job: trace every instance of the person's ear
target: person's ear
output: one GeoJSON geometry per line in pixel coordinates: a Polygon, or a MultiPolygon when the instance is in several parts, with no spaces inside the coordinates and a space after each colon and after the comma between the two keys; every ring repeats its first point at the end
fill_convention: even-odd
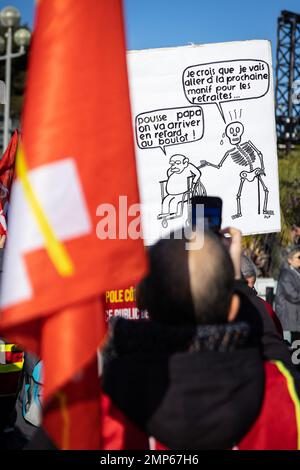
{"type": "Polygon", "coordinates": [[[228,322],[233,322],[235,319],[238,313],[240,305],[240,299],[238,295],[237,294],[233,294],[230,305],[227,320],[228,318],[228,322]]]}

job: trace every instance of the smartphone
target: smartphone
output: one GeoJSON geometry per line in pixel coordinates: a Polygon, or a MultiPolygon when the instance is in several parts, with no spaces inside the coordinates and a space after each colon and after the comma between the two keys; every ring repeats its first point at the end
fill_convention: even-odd
{"type": "Polygon", "coordinates": [[[194,230],[197,226],[197,215],[199,218],[199,213],[202,214],[202,212],[196,209],[198,204],[202,204],[204,207],[204,214],[203,212],[204,220],[204,229],[213,231],[218,233],[221,227],[222,221],[222,199],[218,197],[202,196],[195,196],[191,198],[192,221],[192,226],[194,230]]]}

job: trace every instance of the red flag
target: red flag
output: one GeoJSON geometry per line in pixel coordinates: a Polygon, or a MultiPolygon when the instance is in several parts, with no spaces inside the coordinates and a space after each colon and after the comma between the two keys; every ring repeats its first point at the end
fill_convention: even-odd
{"type": "Polygon", "coordinates": [[[101,344],[105,332],[103,309],[100,298],[106,290],[121,287],[137,281],[146,269],[143,241],[124,236],[124,226],[121,237],[98,232],[99,216],[111,210],[121,224],[125,214],[118,214],[119,196],[125,197],[128,208],[139,202],[132,133],[121,0],[44,0],[37,5],[36,27],[33,38],[22,127],[22,143],[18,151],[16,167],[17,178],[13,185],[9,226],[10,237],[7,244],[1,295],[2,321],[7,337],[40,355],[44,362],[44,396],[51,414],[45,420],[48,432],[58,445],[65,448],[97,448],[97,439],[90,437],[95,432],[95,386],[90,386],[81,378],[90,376],[97,347],[101,344]],[[57,423],[59,413],[65,429],[62,433],[57,423]],[[78,428],[88,429],[90,424],[91,433],[78,433],[78,428]]]}
{"type": "Polygon", "coordinates": [[[7,225],[6,220],[11,186],[13,178],[14,172],[15,161],[18,143],[18,132],[19,131],[15,130],[7,148],[2,157],[0,161],[0,235],[6,235],[7,229],[7,225]]]}

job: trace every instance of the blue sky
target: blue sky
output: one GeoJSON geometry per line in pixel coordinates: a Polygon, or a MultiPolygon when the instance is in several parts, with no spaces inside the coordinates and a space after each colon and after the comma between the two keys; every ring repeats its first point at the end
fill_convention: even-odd
{"type": "MultiPolygon", "coordinates": [[[[127,35],[127,49],[138,49],[184,45],[191,42],[196,44],[237,40],[256,39],[271,39],[274,52],[276,48],[276,34],[277,18],[281,10],[285,9],[300,13],[300,0],[162,0],[124,0],[127,35]]],[[[34,8],[34,0],[0,0],[0,8],[10,4],[16,6],[22,13],[22,19],[32,25],[34,8]]]]}

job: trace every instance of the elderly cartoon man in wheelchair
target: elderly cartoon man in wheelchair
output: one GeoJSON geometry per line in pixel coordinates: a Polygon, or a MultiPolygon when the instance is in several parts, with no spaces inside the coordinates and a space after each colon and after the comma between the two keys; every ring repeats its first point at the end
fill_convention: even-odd
{"type": "Polygon", "coordinates": [[[182,217],[184,208],[184,204],[190,204],[192,196],[199,195],[206,196],[206,189],[200,180],[201,176],[200,170],[190,162],[186,156],[179,154],[175,154],[169,159],[170,167],[167,172],[167,180],[160,181],[162,206],[162,212],[156,217],[161,220],[161,224],[165,229],[168,225],[168,221],[177,218],[182,217]]]}

